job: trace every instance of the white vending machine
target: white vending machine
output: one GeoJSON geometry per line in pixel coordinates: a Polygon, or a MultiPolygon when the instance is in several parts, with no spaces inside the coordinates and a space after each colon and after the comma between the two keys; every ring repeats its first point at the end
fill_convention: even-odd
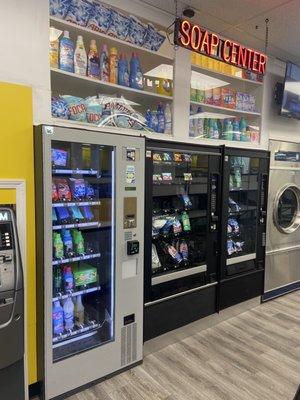
{"type": "Polygon", "coordinates": [[[47,400],[61,397],[123,369],[128,368],[142,361],[143,331],[143,260],[144,214],[144,171],[145,147],[144,138],[51,126],[39,126],[35,133],[37,221],[38,298],[39,344],[39,376],[43,384],[43,398],[47,400]]]}

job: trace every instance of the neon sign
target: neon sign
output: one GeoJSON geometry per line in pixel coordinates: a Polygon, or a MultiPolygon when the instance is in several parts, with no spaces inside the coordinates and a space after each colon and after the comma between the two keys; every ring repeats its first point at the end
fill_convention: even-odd
{"type": "Polygon", "coordinates": [[[177,18],[175,24],[174,41],[177,45],[218,60],[237,67],[249,70],[257,74],[265,74],[266,69],[267,57],[266,55],[250,48],[244,46],[232,40],[222,38],[217,34],[209,31],[185,19],[177,18]]]}

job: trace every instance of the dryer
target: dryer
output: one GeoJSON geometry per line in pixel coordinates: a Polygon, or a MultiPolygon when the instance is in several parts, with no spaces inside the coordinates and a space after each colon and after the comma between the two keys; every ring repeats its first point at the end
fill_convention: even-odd
{"type": "Polygon", "coordinates": [[[265,274],[265,280],[263,300],[267,300],[291,291],[300,288],[300,181],[300,144],[295,143],[271,140],[270,145],[271,156],[269,186],[266,259],[265,274]]]}

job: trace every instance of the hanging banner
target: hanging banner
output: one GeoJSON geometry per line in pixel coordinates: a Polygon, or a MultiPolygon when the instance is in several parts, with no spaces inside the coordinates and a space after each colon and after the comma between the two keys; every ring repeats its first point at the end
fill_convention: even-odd
{"type": "Polygon", "coordinates": [[[250,48],[244,46],[232,40],[222,38],[216,33],[211,32],[185,19],[177,18],[175,22],[174,43],[182,47],[201,54],[240,68],[248,70],[257,74],[264,75],[266,70],[267,56],[264,54],[250,48]]]}

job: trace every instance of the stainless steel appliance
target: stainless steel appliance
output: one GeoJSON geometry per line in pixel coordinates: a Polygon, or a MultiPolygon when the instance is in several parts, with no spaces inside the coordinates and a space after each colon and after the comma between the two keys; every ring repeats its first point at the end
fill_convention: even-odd
{"type": "Polygon", "coordinates": [[[0,398],[4,400],[25,400],[24,373],[24,300],[23,273],[18,241],[17,230],[13,210],[9,208],[0,207],[0,398]]]}
{"type": "Polygon", "coordinates": [[[59,127],[44,126],[37,128],[35,145],[36,163],[37,233],[40,244],[38,248],[38,267],[39,344],[39,377],[44,383],[43,398],[48,400],[70,392],[124,368],[128,368],[142,360],[143,326],[143,259],[144,211],[144,138],[107,134],[80,129],[71,129],[59,127]]]}
{"type": "Polygon", "coordinates": [[[300,256],[300,153],[300,145],[295,143],[271,140],[270,145],[271,155],[269,188],[268,211],[267,236],[267,250],[265,276],[265,283],[263,299],[266,300],[283,294],[290,291],[300,288],[300,266],[299,262],[300,256]]]}

